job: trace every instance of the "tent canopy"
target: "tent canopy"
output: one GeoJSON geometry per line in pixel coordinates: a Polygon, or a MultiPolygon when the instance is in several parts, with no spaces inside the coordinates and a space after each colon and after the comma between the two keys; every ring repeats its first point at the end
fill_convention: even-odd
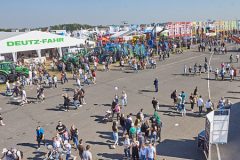
{"type": "MultiPolygon", "coordinates": [[[[46,32],[36,31],[30,31],[32,32],[28,32],[13,36],[9,36],[9,38],[4,39],[0,40],[0,54],[7,53],[17,52],[34,50],[38,50],[51,48],[68,47],[73,46],[77,46],[83,44],[85,44],[85,41],[81,39],[77,39],[75,38],[58,35],[46,32]]],[[[1,34],[0,32],[0,36],[1,38],[1,34]]]]}

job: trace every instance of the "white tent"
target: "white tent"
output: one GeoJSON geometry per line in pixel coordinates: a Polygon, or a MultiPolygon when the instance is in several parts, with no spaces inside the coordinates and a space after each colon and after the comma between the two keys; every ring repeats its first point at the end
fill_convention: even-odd
{"type": "Polygon", "coordinates": [[[7,32],[0,32],[0,54],[9,53],[13,53],[13,58],[15,62],[16,60],[16,55],[14,55],[14,53],[26,51],[37,50],[38,54],[40,54],[42,49],[57,48],[61,51],[61,47],[63,47],[78,46],[82,44],[84,45],[86,41],[79,39],[58,35],[46,32],[36,31],[33,31],[29,32],[25,32],[20,34],[12,35],[10,31],[9,36],[6,36],[7,32]],[[3,35],[5,36],[1,36],[1,34],[3,35]]]}

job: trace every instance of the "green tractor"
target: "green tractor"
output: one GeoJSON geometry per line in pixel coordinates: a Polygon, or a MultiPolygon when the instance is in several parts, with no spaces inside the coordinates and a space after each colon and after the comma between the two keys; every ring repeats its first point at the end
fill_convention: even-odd
{"type": "Polygon", "coordinates": [[[77,67],[79,64],[79,55],[78,55],[71,53],[64,53],[63,58],[62,56],[61,60],[64,64],[65,62],[67,72],[68,71],[70,71],[74,68],[72,67],[77,67]]]}
{"type": "Polygon", "coordinates": [[[0,62],[0,84],[5,84],[8,79],[10,82],[14,82],[17,78],[17,77],[22,76],[28,77],[29,75],[29,69],[25,67],[21,67],[16,65],[12,62],[2,61],[4,62],[0,62]]]}

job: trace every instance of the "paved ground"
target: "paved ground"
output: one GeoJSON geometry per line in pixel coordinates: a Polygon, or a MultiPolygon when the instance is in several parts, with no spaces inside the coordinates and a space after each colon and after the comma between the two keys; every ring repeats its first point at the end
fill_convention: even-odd
{"type": "MultiPolygon", "coordinates": [[[[162,142],[156,146],[159,159],[166,158],[167,160],[186,159],[192,159],[199,160],[204,159],[203,154],[197,148],[196,137],[199,132],[204,129],[205,119],[190,111],[187,104],[187,117],[182,117],[177,113],[171,111],[168,106],[173,104],[170,98],[171,93],[175,88],[179,91],[184,90],[189,96],[197,85],[199,89],[199,92],[203,97],[205,101],[208,97],[207,86],[207,75],[203,74],[200,76],[182,76],[184,64],[193,66],[195,62],[204,64],[204,57],[210,57],[209,53],[189,52],[182,55],[175,55],[164,62],[160,62],[154,70],[150,69],[134,73],[123,72],[116,68],[109,72],[97,72],[97,85],[85,86],[87,105],[78,110],[72,110],[68,112],[59,111],[56,107],[63,102],[62,95],[64,88],[74,88],[74,80],[56,89],[48,89],[45,94],[47,98],[44,103],[26,105],[22,107],[7,104],[8,98],[0,96],[0,107],[4,117],[5,126],[0,128],[0,148],[16,146],[23,151],[26,159],[32,159],[36,160],[40,159],[46,150],[43,146],[40,151],[36,151],[35,133],[35,129],[37,125],[43,126],[46,132],[46,139],[49,140],[55,135],[55,128],[59,119],[69,128],[74,123],[79,130],[79,137],[92,146],[92,152],[95,159],[122,159],[123,151],[122,145],[114,149],[110,149],[111,141],[111,123],[101,123],[101,119],[106,110],[110,108],[109,106],[115,93],[114,86],[118,86],[119,90],[119,94],[123,89],[128,93],[129,105],[122,111],[127,114],[130,113],[136,114],[140,108],[144,108],[144,112],[148,115],[153,113],[151,102],[153,96],[156,96],[162,106],[159,113],[163,122],[162,137],[162,142]],[[159,77],[159,94],[153,92],[153,81],[155,77],[159,77]]],[[[239,98],[239,81],[220,81],[210,80],[210,84],[212,99],[216,102],[222,96],[230,98],[232,102],[237,102],[239,98]]],[[[226,55],[214,55],[212,59],[212,64],[213,68],[220,67],[220,62],[228,62],[230,53],[226,55]]],[[[35,88],[30,88],[26,91],[29,97],[36,97],[35,88]]],[[[213,74],[210,78],[214,78],[213,74]]]]}

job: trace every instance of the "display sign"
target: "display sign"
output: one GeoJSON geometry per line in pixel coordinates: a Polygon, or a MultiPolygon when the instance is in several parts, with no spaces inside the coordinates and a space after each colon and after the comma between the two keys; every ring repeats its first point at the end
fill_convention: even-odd
{"type": "Polygon", "coordinates": [[[36,45],[47,44],[51,43],[55,43],[64,42],[64,38],[49,38],[47,39],[42,39],[28,40],[24,40],[12,41],[8,41],[6,42],[6,46],[10,47],[15,46],[23,46],[36,45]]]}

